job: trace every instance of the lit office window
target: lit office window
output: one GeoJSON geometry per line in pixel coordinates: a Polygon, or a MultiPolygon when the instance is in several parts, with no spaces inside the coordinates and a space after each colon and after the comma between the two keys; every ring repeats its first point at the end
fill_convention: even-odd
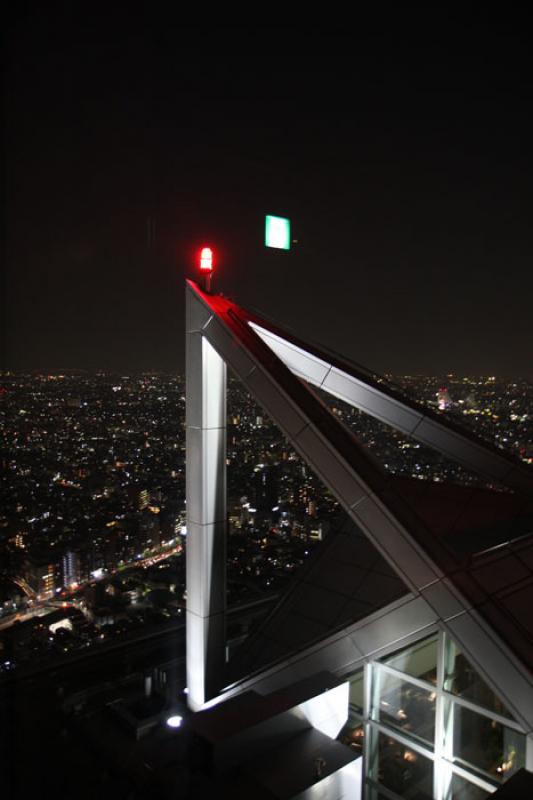
{"type": "Polygon", "coordinates": [[[392,791],[399,796],[408,800],[409,798],[432,797],[433,791],[433,762],[415,750],[401,743],[391,736],[375,731],[372,739],[373,753],[371,775],[380,785],[392,791]]]}
{"type": "Polygon", "coordinates": [[[374,674],[373,701],[372,706],[372,718],[386,726],[398,729],[410,736],[423,741],[432,748],[434,743],[435,735],[435,705],[436,695],[434,691],[425,689],[408,681],[390,674],[380,667],[376,667],[374,674]]]}
{"type": "Polygon", "coordinates": [[[369,664],[346,678],[351,683],[349,717],[338,739],[358,753],[363,753],[365,761],[365,800],[401,800],[405,798],[433,798],[437,800],[485,800],[513,773],[525,765],[526,736],[501,699],[488,687],[457,646],[448,636],[441,632],[369,664]],[[365,704],[366,692],[369,697],[369,708],[365,704]]]}
{"type": "Polygon", "coordinates": [[[503,716],[512,718],[511,714],[499,697],[490,689],[469,662],[458,647],[450,638],[446,637],[444,689],[456,695],[503,716]]]}
{"type": "Polygon", "coordinates": [[[487,716],[479,714],[454,702],[453,707],[453,761],[465,767],[478,771],[490,779],[501,782],[525,765],[525,739],[524,735],[487,716]]]}
{"type": "Polygon", "coordinates": [[[416,678],[427,681],[432,684],[436,684],[437,680],[437,659],[438,637],[436,636],[428,639],[425,639],[388,657],[383,659],[383,663],[401,672],[416,678]]]}

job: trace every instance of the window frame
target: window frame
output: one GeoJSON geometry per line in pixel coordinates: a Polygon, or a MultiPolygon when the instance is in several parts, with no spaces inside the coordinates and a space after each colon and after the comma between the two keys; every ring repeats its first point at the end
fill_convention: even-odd
{"type": "MultiPolygon", "coordinates": [[[[403,800],[400,796],[378,782],[375,770],[378,756],[377,745],[379,734],[385,735],[433,762],[433,799],[438,800],[450,800],[452,778],[454,774],[490,795],[505,783],[472,764],[470,768],[453,760],[453,719],[456,706],[461,707],[514,731],[524,737],[524,755],[527,759],[528,737],[522,726],[514,720],[485,708],[444,688],[446,658],[453,643],[452,637],[441,628],[422,638],[437,638],[436,683],[412,676],[377,659],[366,662],[363,668],[363,689],[364,705],[362,714],[353,708],[349,707],[349,718],[364,725],[363,770],[364,797],[371,798],[379,793],[393,800],[403,800]],[[419,688],[435,694],[435,732],[433,748],[425,744],[422,739],[373,718],[373,700],[376,696],[380,672],[419,688]],[[451,718],[451,730],[445,730],[451,718]]],[[[349,675],[343,674],[348,681],[359,673],[359,669],[349,675]]],[[[406,643],[405,650],[415,645],[419,639],[406,643]]],[[[390,658],[390,652],[382,658],[390,658]]]]}

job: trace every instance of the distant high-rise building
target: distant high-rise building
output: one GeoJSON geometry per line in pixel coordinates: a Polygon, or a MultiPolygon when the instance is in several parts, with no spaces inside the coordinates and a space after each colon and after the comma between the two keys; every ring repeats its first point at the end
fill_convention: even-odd
{"type": "Polygon", "coordinates": [[[34,554],[26,559],[24,566],[24,575],[25,579],[29,585],[39,597],[49,597],[53,595],[56,587],[56,564],[52,561],[47,553],[41,554],[34,554]]]}
{"type": "Polygon", "coordinates": [[[79,554],[76,550],[69,549],[64,554],[62,558],[62,580],[63,586],[67,587],[80,582],[80,559],[79,554]]]}
{"type": "Polygon", "coordinates": [[[138,497],[138,506],[140,512],[149,506],[150,502],[150,493],[148,489],[144,489],[139,492],[138,497]]]}
{"type": "Polygon", "coordinates": [[[138,546],[140,551],[158,546],[160,543],[160,527],[159,516],[146,508],[140,516],[138,527],[138,546]]]}
{"type": "Polygon", "coordinates": [[[269,515],[274,507],[278,504],[279,486],[278,473],[277,467],[273,465],[263,467],[254,474],[254,501],[256,509],[260,514],[269,515]]]}

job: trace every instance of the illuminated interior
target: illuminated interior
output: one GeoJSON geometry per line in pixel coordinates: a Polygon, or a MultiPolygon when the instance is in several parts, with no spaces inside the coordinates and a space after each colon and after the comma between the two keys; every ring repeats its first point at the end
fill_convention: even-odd
{"type": "Polygon", "coordinates": [[[447,634],[440,632],[369,665],[350,676],[350,700],[348,720],[338,739],[365,756],[365,796],[368,800],[433,797],[437,800],[480,800],[489,796],[509,777],[525,765],[526,735],[499,698],[480,677],[447,634]]]}

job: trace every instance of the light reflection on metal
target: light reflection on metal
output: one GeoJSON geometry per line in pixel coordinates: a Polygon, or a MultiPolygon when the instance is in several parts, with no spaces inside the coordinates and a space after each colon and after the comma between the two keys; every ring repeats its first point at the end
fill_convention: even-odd
{"type": "Polygon", "coordinates": [[[298,706],[299,711],[303,713],[313,727],[331,738],[335,739],[348,719],[350,683],[348,681],[308,700],[298,706]]]}
{"type": "Polygon", "coordinates": [[[186,474],[187,542],[187,618],[186,635],[188,703],[196,711],[219,691],[225,660],[225,612],[226,602],[225,579],[226,491],[226,364],[201,331],[201,307],[193,305],[188,294],[188,308],[186,404],[186,450],[187,470],[186,474]]]}

